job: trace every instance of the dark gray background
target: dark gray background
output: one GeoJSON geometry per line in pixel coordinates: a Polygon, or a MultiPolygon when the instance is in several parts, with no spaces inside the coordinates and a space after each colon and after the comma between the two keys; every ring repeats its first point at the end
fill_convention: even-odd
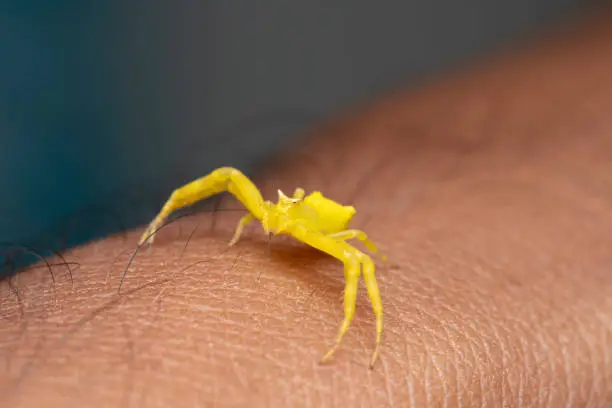
{"type": "Polygon", "coordinates": [[[284,146],[310,124],[397,86],[415,83],[421,75],[451,68],[455,63],[498,47],[543,25],[569,16],[579,8],[578,0],[537,0],[317,1],[214,1],[108,0],[101,2],[74,0],[5,0],[0,8],[1,63],[0,68],[0,192],[0,241],[14,241],[44,247],[57,247],[63,234],[72,245],[149,219],[174,187],[226,163],[249,171],[256,163],[284,146]]]}

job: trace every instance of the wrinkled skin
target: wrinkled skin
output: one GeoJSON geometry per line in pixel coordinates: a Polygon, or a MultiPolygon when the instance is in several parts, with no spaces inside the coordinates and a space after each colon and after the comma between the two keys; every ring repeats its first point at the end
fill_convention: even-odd
{"type": "MultiPolygon", "coordinates": [[[[23,309],[3,287],[0,332],[0,405],[14,407],[37,406],[267,406],[271,407],[384,406],[606,407],[612,405],[612,296],[612,52],[612,19],[602,15],[598,21],[580,25],[563,35],[511,55],[505,55],[416,91],[400,92],[371,107],[322,128],[296,153],[285,157],[256,179],[267,197],[273,197],[276,189],[319,188],[335,200],[356,205],[355,227],[365,229],[391,259],[391,267],[379,263],[377,271],[385,308],[386,325],[380,360],[372,371],[366,367],[374,339],[374,318],[361,285],[355,321],[332,362],[322,367],[316,362],[331,343],[342,315],[341,297],[344,280],[340,263],[287,238],[273,239],[268,260],[264,235],[253,225],[235,247],[225,250],[240,213],[220,213],[213,231],[209,213],[185,218],[163,230],[150,250],[138,256],[128,274],[121,299],[115,294],[118,282],[140,232],[109,238],[66,253],[67,259],[81,262],[72,288],[63,268],[56,267],[56,301],[44,268],[19,277],[23,309]],[[192,226],[201,225],[183,250],[192,226]]],[[[231,199],[223,206],[238,207],[231,199]]]]}

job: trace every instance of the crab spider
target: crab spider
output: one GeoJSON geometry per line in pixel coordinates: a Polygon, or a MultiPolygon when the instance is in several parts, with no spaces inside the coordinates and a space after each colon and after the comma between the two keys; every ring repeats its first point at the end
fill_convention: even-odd
{"type": "Polygon", "coordinates": [[[323,196],[321,192],[316,191],[306,196],[303,189],[297,188],[290,198],[278,189],[278,202],[264,201],[260,192],[254,184],[239,170],[229,167],[221,167],[207,175],[176,189],[142,235],[139,244],[152,243],[157,230],[161,227],[168,216],[176,210],[193,204],[208,197],[227,191],[237,198],[250,213],[241,218],[228,245],[233,246],[239,239],[245,226],[255,219],[260,221],[266,234],[287,234],[308,245],[326,253],[343,262],[346,284],[344,292],[344,318],[334,344],[324,356],[320,362],[326,362],[336,351],[348,329],[355,311],[359,275],[362,273],[376,319],[376,343],[370,362],[370,368],[378,358],[383,329],[383,310],[380,293],[375,276],[375,268],[371,257],[345,242],[350,239],[358,239],[370,251],[377,254],[378,250],[363,231],[347,228],[356,211],[353,206],[345,206],[323,196]]]}

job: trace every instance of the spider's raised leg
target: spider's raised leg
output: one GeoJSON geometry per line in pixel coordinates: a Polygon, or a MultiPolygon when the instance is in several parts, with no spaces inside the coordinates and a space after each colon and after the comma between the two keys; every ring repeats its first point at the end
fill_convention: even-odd
{"type": "Polygon", "coordinates": [[[333,346],[323,357],[322,362],[326,361],[332,356],[339,346],[350,325],[355,312],[359,275],[363,266],[364,279],[376,318],[376,345],[370,363],[371,367],[378,357],[383,331],[383,308],[379,290],[375,277],[375,269],[371,258],[345,242],[334,239],[317,231],[313,231],[300,224],[295,224],[290,227],[290,232],[295,238],[340,260],[344,263],[344,271],[346,282],[344,294],[344,318],[333,346]]]}
{"type": "Polygon", "coordinates": [[[189,183],[175,190],[163,207],[142,235],[139,244],[143,244],[148,239],[151,244],[153,241],[155,231],[160,228],[168,216],[176,210],[192,205],[197,202],[217,194],[227,191],[236,197],[251,213],[256,219],[261,219],[265,212],[263,199],[258,189],[243,173],[236,169],[229,167],[222,167],[207,175],[189,183]]]}
{"type": "Polygon", "coordinates": [[[380,254],[379,250],[377,247],[368,237],[363,231],[355,229],[346,230],[334,233],[328,234],[328,236],[334,239],[341,240],[357,239],[364,244],[367,249],[374,254],[378,254],[383,261],[387,261],[387,257],[383,254],[380,254]]]}

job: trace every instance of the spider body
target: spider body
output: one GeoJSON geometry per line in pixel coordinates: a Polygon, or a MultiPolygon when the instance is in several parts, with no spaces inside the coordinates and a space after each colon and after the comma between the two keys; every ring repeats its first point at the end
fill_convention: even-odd
{"type": "Polygon", "coordinates": [[[152,244],[155,233],[170,214],[176,210],[193,204],[208,197],[227,191],[237,198],[250,213],[241,218],[229,246],[233,246],[239,239],[245,226],[255,219],[260,221],[266,234],[287,234],[342,261],[346,283],[344,294],[344,317],[334,345],[323,357],[322,362],[327,361],[339,346],[354,316],[359,275],[363,275],[368,293],[376,318],[376,345],[370,361],[371,367],[378,357],[383,328],[383,308],[375,274],[374,263],[369,256],[346,242],[350,239],[357,239],[363,243],[370,252],[377,253],[378,249],[361,230],[348,229],[351,220],[356,212],[354,207],[340,204],[326,197],[320,192],[316,191],[306,196],[303,189],[297,188],[290,198],[278,189],[278,202],[265,201],[256,186],[239,170],[229,167],[221,167],[207,175],[176,189],[140,238],[141,245],[148,241],[152,244]]]}

